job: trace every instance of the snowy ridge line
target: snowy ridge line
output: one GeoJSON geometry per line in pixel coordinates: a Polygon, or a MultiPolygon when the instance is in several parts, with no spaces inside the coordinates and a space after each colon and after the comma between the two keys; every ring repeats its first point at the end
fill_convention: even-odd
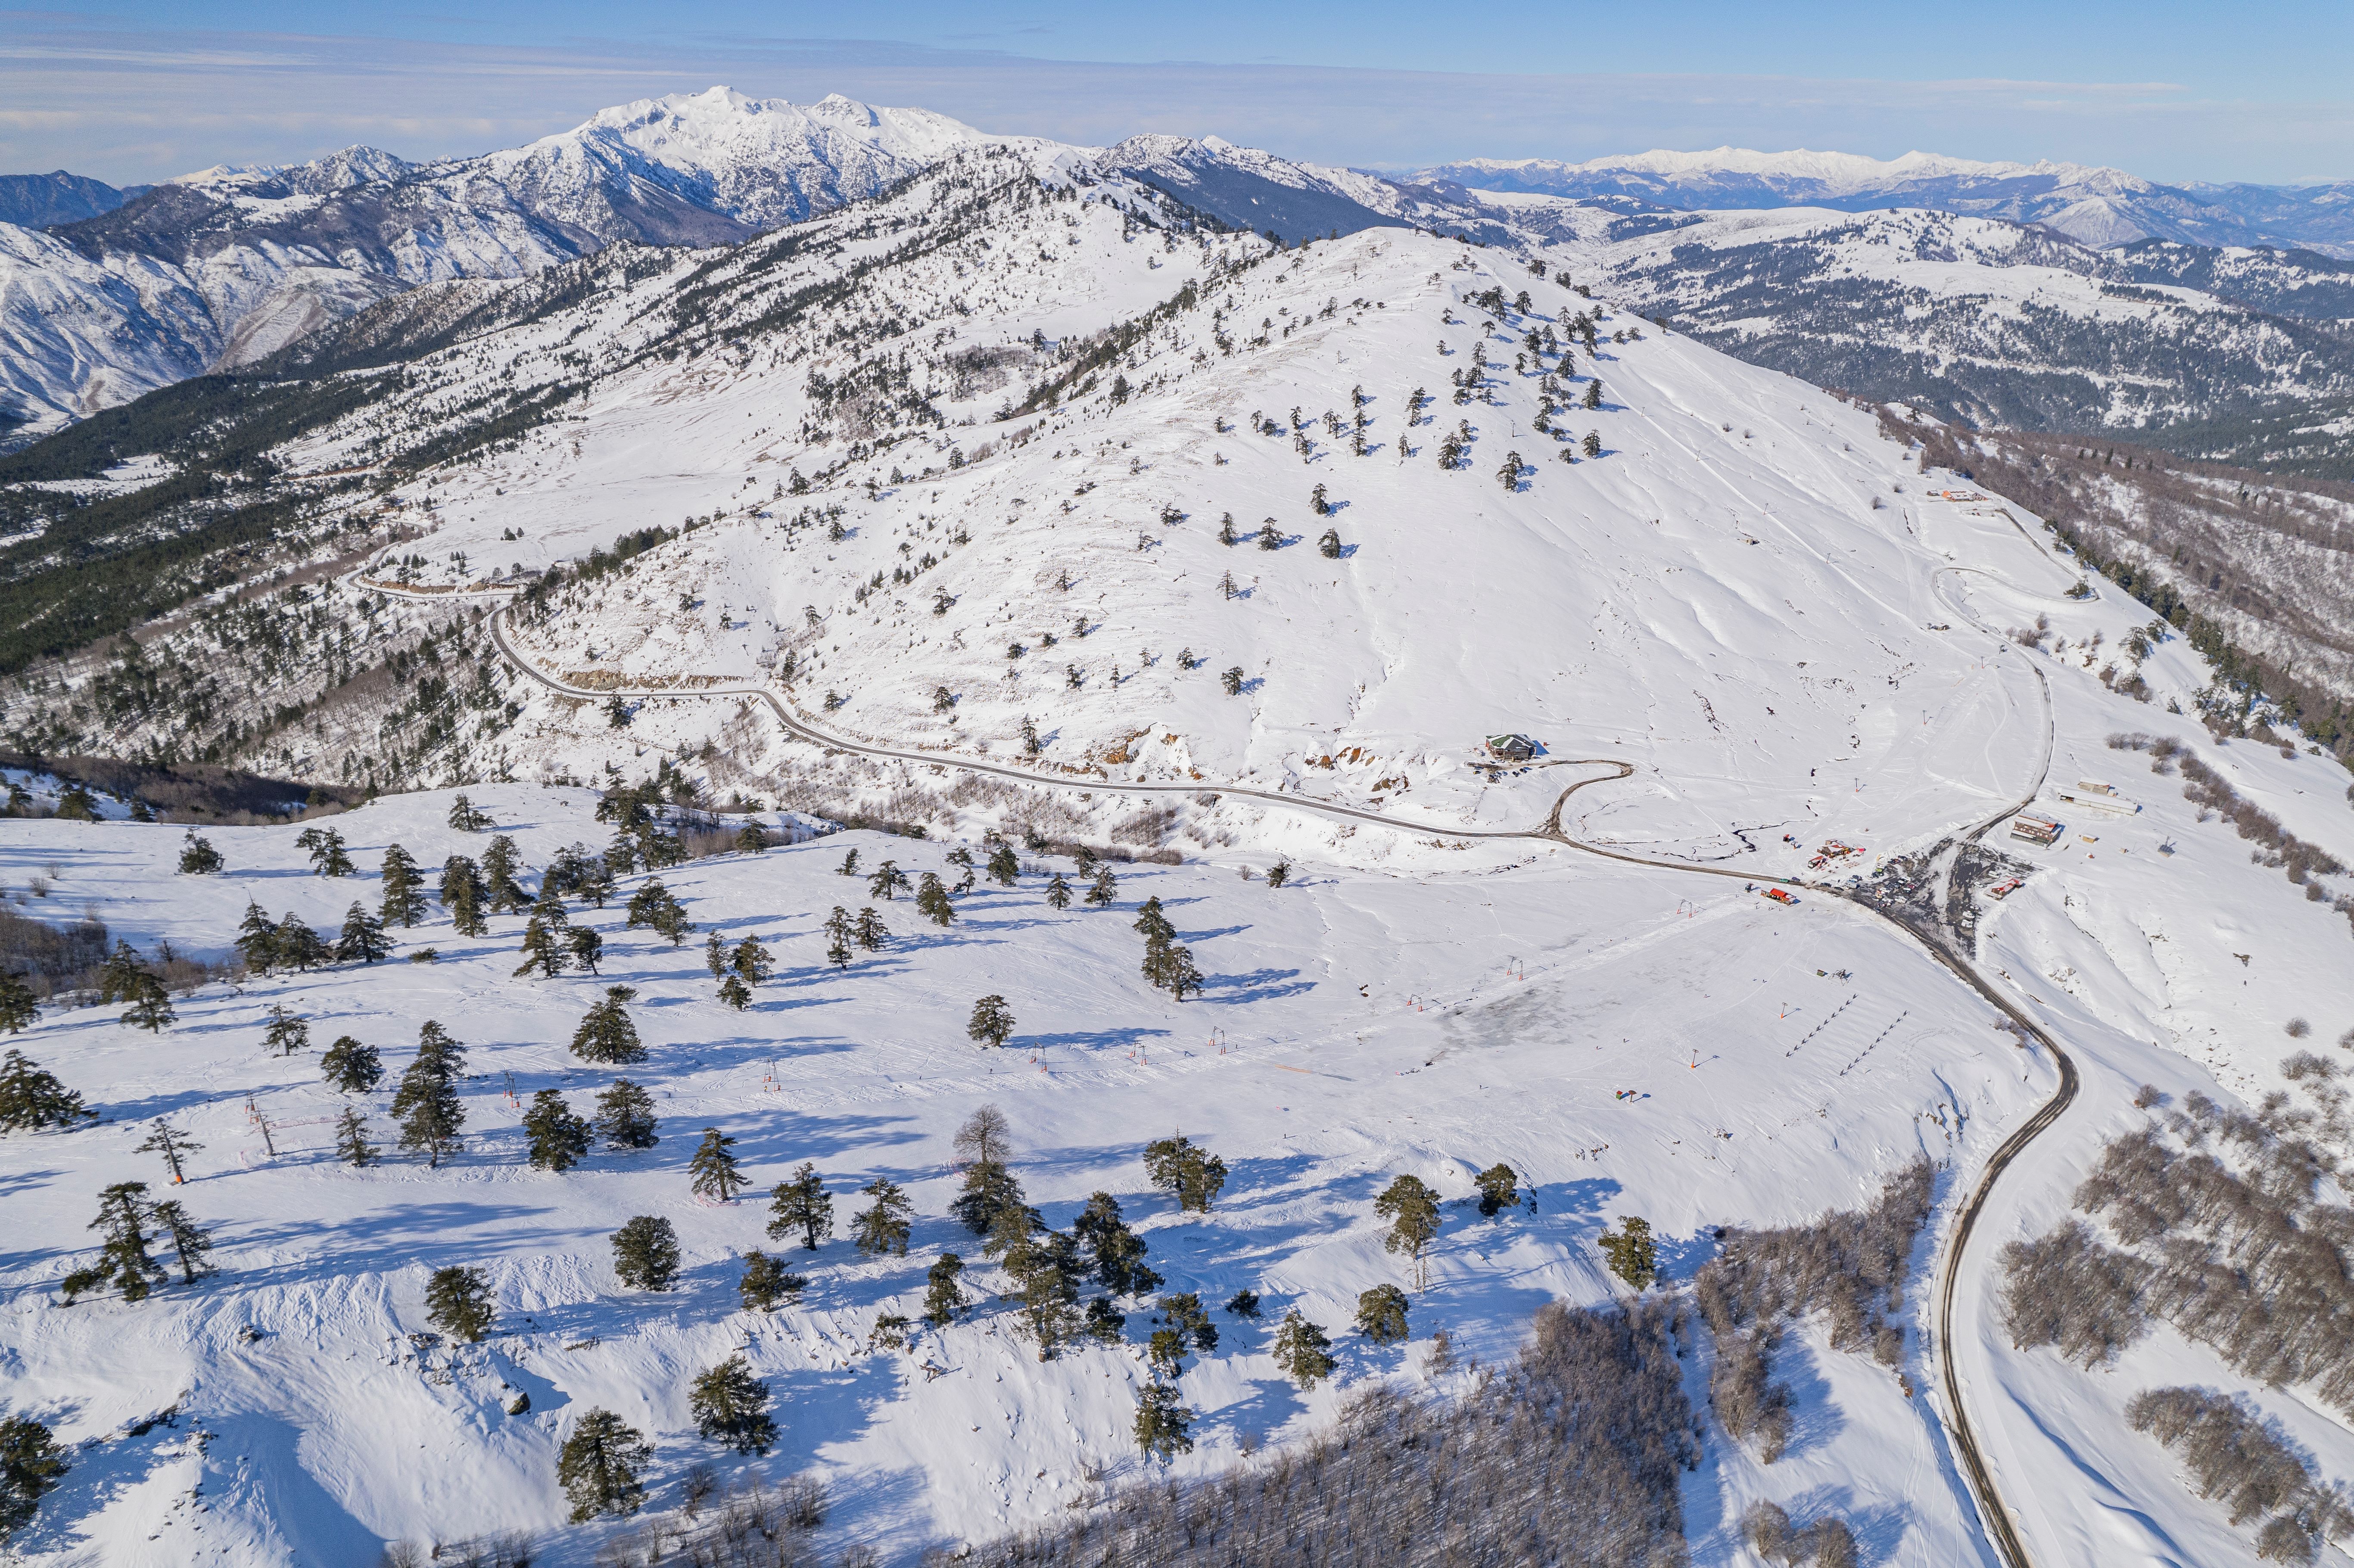
{"type": "MultiPolygon", "coordinates": [[[[1617,774],[1575,781],[1562,792],[1541,827],[1525,830],[1426,828],[1379,813],[1305,797],[1237,787],[1219,790],[1322,815],[1469,838],[1541,840],[1623,863],[1744,881],[1781,883],[1825,894],[1876,916],[1911,939],[2053,1054],[2062,1078],[2055,1094],[1997,1150],[1956,1218],[1946,1246],[1937,1325],[1938,1356],[1946,1393],[1945,1421],[1976,1497],[1983,1531],[2007,1568],[2033,1568],[1970,1426],[1955,1356],[1952,1319],[1963,1255],[1998,1181],[2018,1154],[2054,1123],[2076,1098],[2081,1080],[2073,1060],[2043,1028],[2001,994],[1967,960],[1855,895],[1834,885],[1745,874],[1738,871],[1641,856],[1575,840],[1560,825],[1568,797],[1589,784],[1624,779],[1636,770],[1629,761],[1596,758],[1562,760],[1617,768],[1617,774]]],[[[902,750],[839,739],[807,725],[765,686],[709,687],[697,691],[594,692],[574,686],[539,669],[507,641],[503,614],[494,611],[488,622],[494,648],[520,672],[548,689],[577,698],[610,695],[755,697],[767,704],[788,733],[807,742],[869,757],[959,768],[1045,787],[1133,794],[1198,793],[1201,784],[1159,785],[1055,779],[1013,768],[920,750],[902,750]]],[[[2031,805],[2050,772],[2055,726],[2048,677],[2030,662],[2044,703],[2044,747],[2037,775],[2023,799],[2002,808],[1959,836],[1974,843],[1998,824],[2031,805]]]]}

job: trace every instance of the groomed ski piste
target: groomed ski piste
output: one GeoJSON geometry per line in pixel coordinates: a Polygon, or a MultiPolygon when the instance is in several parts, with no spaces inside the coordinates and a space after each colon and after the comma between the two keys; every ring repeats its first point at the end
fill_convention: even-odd
{"type": "MultiPolygon", "coordinates": [[[[822,1543],[886,1560],[1046,1525],[1108,1487],[1164,1472],[1138,1456],[1129,1425],[1146,1373],[1136,1302],[1127,1340],[1045,1361],[948,1212],[951,1137],[976,1107],[1012,1120],[1017,1173],[1051,1225],[1115,1192],[1173,1289],[1266,1298],[1180,1381],[1198,1446],[1165,1473],[1179,1480],[1327,1429],[1369,1379],[1445,1393],[1428,1336],[1444,1326],[1458,1356],[1498,1361],[1546,1300],[1611,1298],[1596,1237],[1620,1215],[1656,1227],[1670,1284],[1711,1256],[1716,1226],[1797,1223],[1867,1202],[1925,1151],[1937,1162],[1939,1207],[1917,1254],[1895,1371],[1795,1329],[1776,1356],[1797,1436],[1775,1465],[1712,1427],[1682,1508],[1697,1563],[1746,1563],[1736,1522],[1751,1500],[1854,1528],[1865,1562],[1996,1562],[1946,1436],[1931,1306],[1954,1205],[2010,1129],[2053,1095],[2058,1065],[1890,920],[1810,884],[1866,875],[2030,800],[2065,820],[2048,849],[1991,843],[2036,869],[1984,907],[1976,964],[2062,1044],[2084,1086],[2073,1106],[2006,1171],[1959,1262],[1956,1350],[1967,1414],[2036,1562],[2241,1561],[2253,1553],[2118,1411],[2167,1382],[2240,1390],[2296,1436],[2327,1477],[2354,1474],[2354,1437],[2298,1390],[2250,1388],[2161,1329],[2115,1368],[2014,1350],[2001,1321],[1997,1250],[2062,1212],[2141,1083],[2253,1105],[2276,1084],[2291,1017],[2327,1042],[2354,1018],[2346,924],[2105,738],[2125,730],[2176,736],[2296,832],[2354,861],[2344,777],[2326,758],[2220,744],[2190,712],[2211,675],[2179,639],[2138,661],[2152,700],[2122,697],[2099,678],[2147,611],[2095,578],[2085,599],[2038,520],[1955,475],[1923,474],[1869,416],[1532,274],[1524,260],[1414,233],[1374,231],[1269,259],[1263,242],[1156,228],[1151,193],[1104,181],[1027,207],[1005,204],[955,250],[865,273],[849,313],[914,323],[860,360],[1082,334],[1193,299],[1055,405],[1000,420],[1006,390],[976,387],[953,425],[846,462],[795,434],[840,412],[808,398],[809,358],[719,348],[680,362],[605,354],[695,289],[720,319],[888,250],[942,199],[928,184],[807,227],[841,248],[686,260],[626,297],[597,300],[450,350],[448,401],[564,351],[616,367],[592,376],[577,417],[403,493],[437,503],[432,556],[540,567],[651,524],[699,524],[506,629],[506,643],[556,687],[623,697],[626,726],[605,705],[507,673],[486,769],[518,781],[469,787],[535,873],[565,844],[603,842],[594,793],[559,779],[724,758],[933,812],[929,838],[847,831],[754,856],[713,856],[660,874],[698,930],[683,947],[575,907],[606,939],[602,973],[518,980],[520,916],[459,938],[438,906],[388,962],[210,986],[161,1035],[56,1009],[13,1042],[97,1107],[101,1125],[0,1140],[12,1238],[1,1275],[6,1404],[51,1423],[76,1466],[18,1546],[56,1563],[364,1562],[392,1542],[529,1529],[543,1563],[595,1562],[625,1523],[567,1526],[556,1450],[578,1411],[619,1411],[655,1445],[652,1507],[697,1466],[825,1479],[822,1543]],[[1112,843],[1142,804],[1114,786],[1174,787],[1176,864],[1117,864],[1112,907],[1054,910],[1026,852],[1013,889],[987,882],[944,930],[836,869],[879,863],[955,880],[944,858],[1054,793],[1062,835],[1112,843]],[[178,1200],[217,1232],[221,1274],[137,1304],[58,1301],[99,1189],[161,1163],[132,1150],[160,1115],[206,1145],[178,1200]],[[588,1003],[625,983],[662,1143],[560,1175],[525,1164],[515,1107],[549,1086],[583,1110],[611,1077],[566,1049],[588,1003]],[[906,1258],[781,1247],[811,1283],[772,1318],[738,1308],[736,1256],[765,1237],[765,1188],[813,1161],[838,1214],[878,1175],[907,1188],[919,1218],[906,1258]],[[338,1164],[330,1121],[348,1103],[389,1143],[387,1098],[429,1018],[467,1046],[466,1148],[434,1170],[400,1155],[358,1171],[338,1164]],[[1447,1202],[1427,1288],[1411,1288],[1413,1341],[1379,1350],[1347,1330],[1359,1291],[1409,1282],[1372,1201],[1393,1176],[1416,1174],[1447,1202]],[[686,1383],[740,1348],[777,1396],[783,1442],[743,1459],[695,1436],[686,1383]],[[482,1346],[417,1346],[426,1277],[447,1265],[485,1269],[500,1310],[482,1346]],[[1186,1216],[1145,1182],[1141,1147],[1178,1132],[1234,1172],[1214,1211],[1186,1216]],[[880,1314],[919,1311],[925,1267],[943,1248],[974,1261],[966,1321],[869,1348],[880,1314]],[[1157,896],[1208,982],[1173,1004],[1139,975],[1138,905],[1157,896]],[[681,1287],[627,1289],[608,1239],[632,1214],[677,1225],[681,1287]],[[1335,1333],[1341,1372],[1303,1394],[1268,1355],[1271,1323],[1294,1306],[1335,1333]],[[717,1000],[703,934],[758,935],[778,972],[740,1013],[717,1000]],[[754,1194],[727,1206],[692,1197],[685,1162],[706,1127],[735,1136],[754,1194]],[[387,1093],[345,1097],[321,1082],[314,1049],[345,1033],[386,1054],[387,1093]],[[893,937],[843,971],[827,966],[820,925],[834,906],[876,905],[893,937]],[[1511,1163],[1536,1207],[1481,1219],[1472,1173],[1511,1163]],[[1563,372],[1523,334],[1595,319],[1599,342],[1563,372]],[[2111,781],[2143,809],[2094,822],[2052,794],[2111,781]],[[973,1002],[1002,995],[1017,1026],[1002,1050],[966,1037],[973,1002]],[[967,764],[1029,770],[1018,800],[954,790],[967,764]],[[308,1018],[313,1053],[265,1053],[266,1009],[308,1018]],[[796,740],[758,701],[703,689],[769,691],[834,747],[796,740]],[[1489,768],[1481,742],[1521,733],[1538,765],[1489,768]],[[1548,819],[1571,840],[1664,863],[1634,865],[1527,833],[1548,819]]],[[[0,822],[0,880],[13,908],[210,959],[225,954],[249,898],[325,931],[398,842],[429,870],[482,837],[446,826],[450,792],[387,796],[330,822],[361,867],[347,880],[312,875],[292,826],[207,830],[228,864],[215,877],[175,876],[178,826],[0,822]]],[[[288,455],[333,467],[372,433],[364,422],[288,455]]],[[[1705,1336],[1685,1385],[1704,1412],[1705,1336]]]]}

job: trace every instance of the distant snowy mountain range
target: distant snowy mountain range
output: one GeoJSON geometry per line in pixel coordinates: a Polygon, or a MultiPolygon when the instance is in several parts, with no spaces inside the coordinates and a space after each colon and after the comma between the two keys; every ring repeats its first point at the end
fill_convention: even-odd
{"type": "MultiPolygon", "coordinates": [[[[2073,292],[2097,301],[2101,286],[2167,286],[2211,294],[2232,321],[2201,325],[2232,337],[2243,316],[2296,318],[2285,353],[2306,355],[2290,397],[2340,396],[2354,370],[2340,323],[2353,314],[2354,186],[2162,186],[2115,169],[2052,163],[1984,163],[1914,153],[1889,162],[1838,153],[1657,152],[1584,162],[1472,160],[1397,176],[1295,162],[1215,138],[1141,135],[1098,151],[991,134],[927,110],[877,108],[836,96],[805,106],[716,88],[608,108],[574,130],[480,157],[419,164],[363,146],[290,167],[207,169],[146,191],[122,191],[64,173],[0,179],[0,443],[11,446],[187,376],[255,362],[319,327],[425,281],[525,276],[620,241],[659,246],[721,246],[868,197],[965,148],[1014,143],[1097,177],[1130,178],[1225,223],[1294,240],[1377,227],[1417,227],[1510,247],[1562,246],[1611,268],[1616,281],[1664,313],[1724,304],[1723,259],[1696,266],[1694,257],[1732,245],[1751,270],[1765,246],[1787,289],[1751,288],[1741,300],[1772,321],[1782,368],[1825,370],[1822,354],[1791,364],[1783,321],[1821,281],[1791,246],[1819,260],[1826,228],[1808,222],[1760,230],[1701,216],[1800,207],[1840,213],[1861,246],[1872,214],[1921,207],[2034,232],[2031,242],[1970,246],[1959,270],[1914,267],[1902,284],[1947,303],[1989,292],[1970,269],[2013,268],[2023,255],[2092,281],[2073,292]]],[[[2081,396],[2054,401],[1980,384],[1960,392],[1905,381],[1944,357],[1912,342],[1852,345],[1841,381],[1984,418],[2234,419],[2223,392],[2127,361],[2173,351],[2143,334],[2090,351],[2073,329],[2012,343],[2027,377],[2118,371],[2152,392],[2131,407],[2081,396]]],[[[1759,333],[1719,334],[1720,347],[1750,354],[1759,333]]],[[[1892,309],[1890,328],[1902,338],[1923,313],[1892,309]]]]}

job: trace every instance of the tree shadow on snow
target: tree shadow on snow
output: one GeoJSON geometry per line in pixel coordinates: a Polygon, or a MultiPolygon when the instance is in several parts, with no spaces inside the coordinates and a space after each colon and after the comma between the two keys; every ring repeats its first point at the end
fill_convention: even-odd
{"type": "Polygon", "coordinates": [[[1303,972],[1296,969],[1265,969],[1236,975],[1218,975],[1207,977],[1197,1000],[1217,1005],[1236,1005],[1303,994],[1312,991],[1317,982],[1296,978],[1303,972]]]}

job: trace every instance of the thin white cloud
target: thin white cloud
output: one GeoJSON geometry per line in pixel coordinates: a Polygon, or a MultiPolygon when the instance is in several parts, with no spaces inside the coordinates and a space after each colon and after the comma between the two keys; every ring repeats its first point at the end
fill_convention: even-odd
{"type": "Polygon", "coordinates": [[[542,48],[227,33],[128,34],[34,22],[0,48],[0,169],[65,167],[128,184],[215,163],[292,162],[359,141],[416,159],[484,151],[565,129],[613,101],[724,83],[750,92],[811,100],[836,90],[880,103],[925,105],[985,128],[1100,145],[1145,131],[1216,134],[1307,160],[1400,169],[1469,156],[1584,158],[1656,147],[1811,146],[1890,156],[1916,149],[1974,157],[2106,163],[2159,180],[2354,177],[2354,108],[2343,103],[2261,106],[2203,97],[2176,84],[1974,80],[1845,80],[1731,76],[1478,74],[1173,62],[1137,65],[1050,60],[991,51],[856,42],[702,41],[663,48],[572,40],[542,48]]]}

